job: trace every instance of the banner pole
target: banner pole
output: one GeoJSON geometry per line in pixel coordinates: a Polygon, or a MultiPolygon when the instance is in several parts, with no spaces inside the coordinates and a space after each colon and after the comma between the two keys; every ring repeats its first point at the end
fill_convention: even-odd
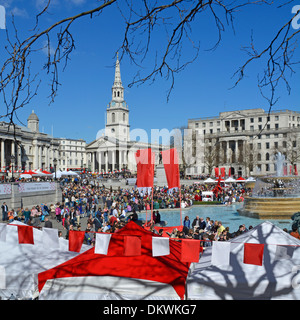
{"type": "Polygon", "coordinates": [[[153,221],[153,193],[154,185],[153,183],[152,189],[151,204],[151,225],[153,221]]]}
{"type": "Polygon", "coordinates": [[[180,208],[180,224],[182,227],[182,211],[181,202],[182,198],[181,191],[181,184],[179,184],[179,194],[180,208]]]}

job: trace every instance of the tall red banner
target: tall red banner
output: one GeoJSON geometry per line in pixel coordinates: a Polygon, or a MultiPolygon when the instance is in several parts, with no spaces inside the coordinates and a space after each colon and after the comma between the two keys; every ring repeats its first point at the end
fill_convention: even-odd
{"type": "Polygon", "coordinates": [[[161,152],[162,155],[162,159],[164,166],[169,189],[176,188],[180,188],[180,180],[179,165],[177,152],[176,147],[172,149],[166,150],[161,152]]]}
{"type": "Polygon", "coordinates": [[[143,187],[153,187],[154,175],[154,168],[155,156],[154,152],[152,152],[151,148],[147,149],[142,149],[137,151],[135,155],[137,166],[137,177],[136,184],[138,188],[143,187]]]}
{"type": "Polygon", "coordinates": [[[221,167],[220,172],[221,170],[221,176],[222,178],[225,177],[225,167],[221,167]]]}
{"type": "Polygon", "coordinates": [[[217,167],[214,168],[215,174],[216,179],[219,175],[219,168],[217,167]]]}

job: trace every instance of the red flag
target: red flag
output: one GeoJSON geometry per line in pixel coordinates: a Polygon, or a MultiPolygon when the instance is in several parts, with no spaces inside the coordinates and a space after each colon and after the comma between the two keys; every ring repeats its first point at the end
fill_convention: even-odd
{"type": "Polygon", "coordinates": [[[21,243],[26,244],[34,244],[33,233],[33,227],[29,226],[18,225],[18,238],[20,245],[21,243]]]}
{"type": "Polygon", "coordinates": [[[214,167],[215,173],[215,177],[218,177],[219,175],[219,169],[217,166],[215,169],[214,167]]]}
{"type": "Polygon", "coordinates": [[[177,152],[176,147],[172,149],[166,150],[161,152],[162,156],[162,159],[164,166],[169,189],[174,188],[180,188],[180,180],[179,165],[177,152]]]}
{"type": "Polygon", "coordinates": [[[283,165],[283,175],[286,176],[287,176],[287,165],[283,165]]]}
{"type": "Polygon", "coordinates": [[[80,231],[70,230],[69,233],[69,251],[78,252],[80,252],[83,242],[85,234],[85,231],[80,231]]]}
{"type": "Polygon", "coordinates": [[[250,264],[262,266],[263,257],[264,245],[265,244],[246,243],[244,245],[244,263],[246,264],[250,264]]]}
{"type": "Polygon", "coordinates": [[[135,155],[137,164],[137,177],[136,184],[138,188],[141,187],[153,187],[154,173],[154,166],[155,156],[154,151],[153,153],[150,147],[149,149],[147,149],[137,150],[137,151],[135,155]]]}
{"type": "Polygon", "coordinates": [[[294,174],[297,175],[298,175],[297,166],[295,163],[294,168],[294,174]]]}
{"type": "Polygon", "coordinates": [[[200,247],[200,241],[198,240],[183,239],[181,242],[181,261],[184,262],[197,262],[199,261],[200,247]]]}
{"type": "Polygon", "coordinates": [[[229,169],[228,175],[230,178],[231,174],[231,166],[229,169]]]}
{"type": "Polygon", "coordinates": [[[137,236],[124,236],[124,256],[137,256],[141,255],[141,238],[137,236]]]}
{"type": "Polygon", "coordinates": [[[221,177],[225,177],[225,167],[221,167],[221,177]]]}

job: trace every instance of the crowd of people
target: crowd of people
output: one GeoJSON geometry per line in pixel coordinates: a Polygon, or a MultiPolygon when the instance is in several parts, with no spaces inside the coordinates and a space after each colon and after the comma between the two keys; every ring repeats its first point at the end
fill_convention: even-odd
{"type": "MultiPolygon", "coordinates": [[[[138,190],[132,187],[114,190],[101,185],[90,184],[89,180],[73,179],[68,181],[64,179],[61,181],[62,197],[62,202],[55,204],[42,204],[27,208],[9,209],[4,202],[2,206],[2,220],[10,222],[18,220],[35,227],[52,227],[53,219],[64,229],[67,240],[70,230],[81,230],[82,224],[82,219],[85,219],[85,243],[93,245],[95,238],[95,232],[107,232],[112,233],[123,227],[128,221],[132,220],[142,225],[142,221],[138,220],[138,213],[144,210],[151,212],[151,195],[146,194],[140,194],[138,190]]],[[[203,246],[210,246],[212,241],[226,241],[252,228],[241,225],[238,230],[230,232],[228,227],[223,226],[221,221],[214,221],[208,217],[204,218],[197,216],[192,222],[186,215],[181,229],[174,228],[168,235],[172,238],[200,239],[203,246]]],[[[157,234],[162,234],[160,209],[169,208],[190,207],[196,202],[201,200],[203,191],[211,190],[209,185],[192,184],[188,186],[182,186],[181,194],[182,198],[180,203],[179,192],[169,193],[167,189],[155,187],[153,191],[153,214],[146,228],[157,234]]],[[[228,205],[242,200],[245,194],[249,194],[252,191],[237,185],[224,189],[214,199],[228,205]]]]}

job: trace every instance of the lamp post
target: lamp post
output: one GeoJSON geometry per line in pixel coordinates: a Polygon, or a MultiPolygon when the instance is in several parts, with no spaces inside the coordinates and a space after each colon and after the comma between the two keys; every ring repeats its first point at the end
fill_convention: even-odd
{"type": "Polygon", "coordinates": [[[53,161],[55,173],[55,182],[56,180],[56,172],[57,160],[58,159],[54,158],[53,161]]]}
{"type": "Polygon", "coordinates": [[[12,154],[10,158],[11,160],[11,164],[12,178],[12,182],[14,182],[14,173],[13,175],[15,160],[15,156],[13,155],[12,154]]]}

